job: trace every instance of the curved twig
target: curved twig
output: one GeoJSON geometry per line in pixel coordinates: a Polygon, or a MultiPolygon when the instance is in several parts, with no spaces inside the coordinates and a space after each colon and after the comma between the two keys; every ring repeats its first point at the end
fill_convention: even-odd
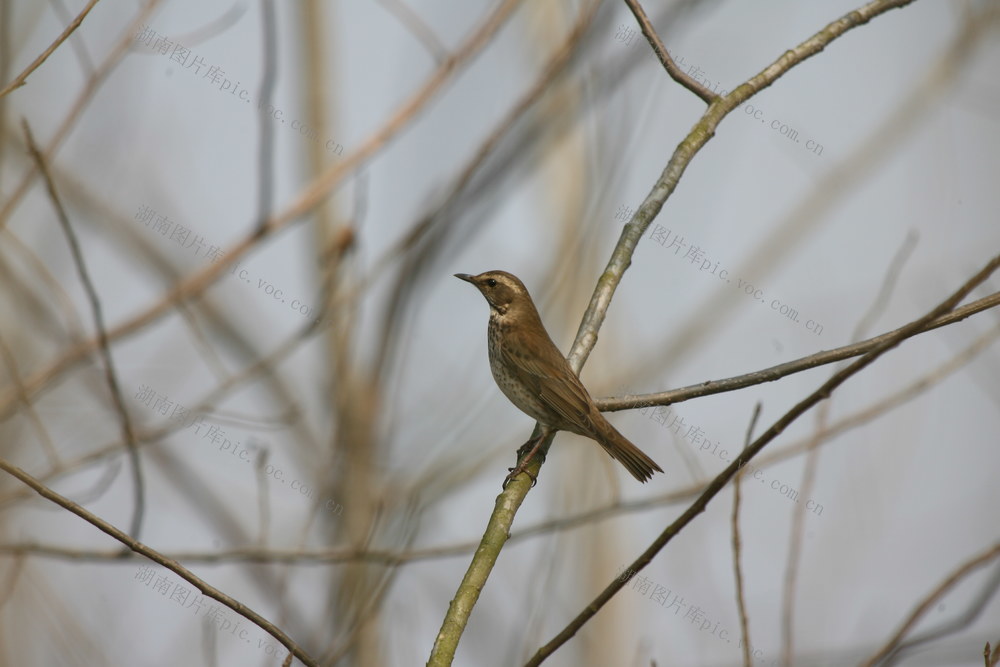
{"type": "Polygon", "coordinates": [[[935,605],[942,596],[948,592],[951,588],[974,570],[986,564],[991,560],[1000,556],[1000,542],[964,563],[951,574],[937,587],[932,591],[916,606],[897,631],[879,650],[863,663],[863,667],[872,667],[892,653],[905,636],[928,610],[935,605]]]}
{"type": "Polygon", "coordinates": [[[685,73],[676,65],[652,25],[648,17],[637,0],[624,0],[636,19],[644,36],[650,44],[661,63],[669,75],[678,83],[692,92],[709,105],[719,96],[685,73]]]}
{"type": "Polygon", "coordinates": [[[139,539],[145,507],[145,487],[136,437],[120,387],[108,340],[100,298],[92,281],[78,240],[73,230],[64,206],[49,172],[45,159],[36,144],[27,120],[22,119],[26,142],[45,184],[62,230],[65,236],[79,277],[88,299],[96,330],[99,352],[104,364],[105,375],[112,401],[119,416],[133,480],[134,508],[129,534],[132,538],[139,539]]]}

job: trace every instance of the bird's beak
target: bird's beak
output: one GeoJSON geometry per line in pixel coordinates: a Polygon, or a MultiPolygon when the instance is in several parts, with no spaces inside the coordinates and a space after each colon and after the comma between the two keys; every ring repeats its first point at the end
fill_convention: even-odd
{"type": "Polygon", "coordinates": [[[453,275],[454,276],[467,282],[474,283],[473,276],[466,274],[462,273],[458,273],[453,275]]]}

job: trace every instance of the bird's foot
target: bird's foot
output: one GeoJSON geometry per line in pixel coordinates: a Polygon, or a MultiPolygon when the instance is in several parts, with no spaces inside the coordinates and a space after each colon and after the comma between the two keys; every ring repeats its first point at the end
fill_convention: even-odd
{"type": "Polygon", "coordinates": [[[501,487],[505,490],[510,483],[516,477],[522,472],[529,476],[532,481],[532,489],[537,483],[537,477],[526,469],[526,464],[530,461],[526,460],[515,467],[508,469],[509,473],[506,477],[501,487]]]}
{"type": "Polygon", "coordinates": [[[538,452],[545,438],[543,433],[543,435],[528,441],[518,450],[519,463],[514,468],[508,468],[509,472],[502,485],[504,491],[510,483],[516,477],[522,472],[528,475],[532,482],[531,486],[534,487],[537,483],[537,476],[527,470],[527,466],[533,459],[538,452]]]}

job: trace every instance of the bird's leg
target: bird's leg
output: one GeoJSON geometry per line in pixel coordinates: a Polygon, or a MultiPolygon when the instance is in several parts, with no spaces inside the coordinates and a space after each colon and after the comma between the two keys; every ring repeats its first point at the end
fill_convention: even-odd
{"type": "Polygon", "coordinates": [[[504,490],[512,480],[518,475],[523,472],[531,478],[532,482],[532,488],[537,482],[537,477],[527,470],[528,465],[539,451],[548,434],[548,429],[541,429],[537,436],[528,440],[525,444],[520,447],[518,451],[518,458],[519,462],[515,467],[509,468],[509,472],[502,485],[504,490]]]}

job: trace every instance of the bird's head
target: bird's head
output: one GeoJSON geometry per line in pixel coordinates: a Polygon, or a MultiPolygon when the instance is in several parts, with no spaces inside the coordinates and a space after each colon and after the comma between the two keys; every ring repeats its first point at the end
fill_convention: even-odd
{"type": "Polygon", "coordinates": [[[485,272],[474,276],[460,273],[455,276],[472,284],[478,288],[490,305],[491,309],[504,316],[510,308],[517,309],[531,305],[531,300],[526,288],[520,280],[512,274],[503,271],[495,270],[485,272]]]}

